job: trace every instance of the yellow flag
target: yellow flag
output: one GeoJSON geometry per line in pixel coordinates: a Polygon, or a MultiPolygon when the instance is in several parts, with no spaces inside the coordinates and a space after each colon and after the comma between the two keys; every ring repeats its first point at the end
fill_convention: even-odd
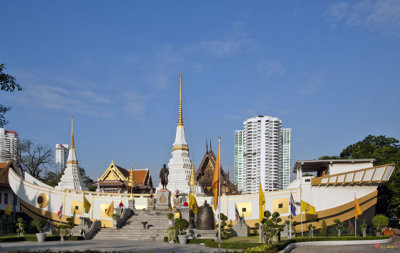
{"type": "Polygon", "coordinates": [[[261,183],[260,181],[259,186],[259,221],[261,222],[263,220],[264,216],[264,210],[265,198],[261,183]]]}
{"type": "MultiPolygon", "coordinates": [[[[216,161],[213,174],[212,183],[212,190],[214,194],[214,209],[215,211],[218,203],[219,189],[219,185],[220,167],[220,141],[219,142],[217,154],[216,161]]],[[[219,139],[220,140],[220,136],[219,139]]]]}
{"type": "Polygon", "coordinates": [[[360,208],[360,207],[356,198],[356,196],[353,197],[355,197],[354,201],[355,209],[355,216],[357,220],[359,218],[357,217],[363,213],[360,208]]]}
{"type": "Polygon", "coordinates": [[[191,192],[189,195],[189,208],[194,212],[192,213],[197,214],[198,212],[199,207],[198,206],[195,198],[193,194],[191,192]]]}
{"type": "Polygon", "coordinates": [[[9,203],[5,211],[5,214],[10,215],[11,215],[11,204],[9,203]]]}
{"type": "Polygon", "coordinates": [[[84,207],[85,213],[89,213],[90,207],[91,209],[91,204],[87,199],[85,195],[84,196],[84,207]]]}
{"type": "Polygon", "coordinates": [[[113,215],[114,209],[114,205],[112,201],[108,208],[106,212],[106,215],[110,217],[113,215]]]}
{"type": "Polygon", "coordinates": [[[302,212],[304,212],[308,214],[316,215],[317,214],[315,210],[315,207],[311,205],[304,201],[301,201],[301,206],[302,212]]]}

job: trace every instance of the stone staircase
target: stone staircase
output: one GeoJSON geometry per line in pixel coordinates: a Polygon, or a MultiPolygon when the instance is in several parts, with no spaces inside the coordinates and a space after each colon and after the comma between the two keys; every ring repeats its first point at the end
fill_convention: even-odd
{"type": "Polygon", "coordinates": [[[119,229],[113,228],[102,228],[92,240],[116,240],[120,239],[125,240],[153,240],[162,241],[165,236],[167,236],[167,230],[169,226],[167,215],[168,211],[152,211],[148,212],[142,211],[135,211],[135,213],[132,217],[128,219],[126,225],[119,229]],[[142,221],[147,223],[144,228],[142,221]]]}

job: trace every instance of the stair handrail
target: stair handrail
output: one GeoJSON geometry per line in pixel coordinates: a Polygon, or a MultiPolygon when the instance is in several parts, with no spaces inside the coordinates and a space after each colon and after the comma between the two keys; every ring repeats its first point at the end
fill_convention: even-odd
{"type": "Polygon", "coordinates": [[[97,221],[94,221],[87,233],[86,232],[83,236],[85,240],[89,240],[93,238],[98,232],[99,231],[101,230],[101,222],[99,220],[95,220],[97,221]]]}
{"type": "Polygon", "coordinates": [[[124,226],[129,218],[134,214],[134,211],[132,209],[128,208],[124,208],[122,212],[122,214],[120,218],[120,219],[117,220],[117,228],[120,228],[124,226]]]}

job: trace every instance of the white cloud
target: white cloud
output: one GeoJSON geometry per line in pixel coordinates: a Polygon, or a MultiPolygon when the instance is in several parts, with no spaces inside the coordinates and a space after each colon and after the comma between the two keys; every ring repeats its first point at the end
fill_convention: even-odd
{"type": "Polygon", "coordinates": [[[282,64],[278,60],[274,59],[269,59],[271,60],[261,60],[258,65],[258,69],[263,75],[267,79],[274,75],[277,75],[282,74],[286,72],[286,70],[282,64]]]}
{"type": "Polygon", "coordinates": [[[396,0],[384,0],[380,1],[369,1],[347,2],[339,2],[330,6],[328,10],[328,17],[332,20],[335,25],[341,22],[345,23],[347,25],[355,27],[357,26],[391,35],[400,36],[400,1],[396,0]]]}
{"type": "Polygon", "coordinates": [[[299,92],[305,94],[310,95],[318,93],[322,87],[323,86],[324,76],[322,73],[319,73],[312,75],[305,84],[300,87],[299,92]]]}

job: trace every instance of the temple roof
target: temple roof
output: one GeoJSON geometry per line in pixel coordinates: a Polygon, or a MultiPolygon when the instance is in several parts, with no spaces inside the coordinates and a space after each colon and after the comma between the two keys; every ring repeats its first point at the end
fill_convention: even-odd
{"type": "MultiPolygon", "coordinates": [[[[212,181],[212,177],[215,165],[216,160],[216,156],[213,152],[210,144],[210,150],[208,150],[208,146],[207,146],[205,155],[204,156],[197,170],[196,175],[196,179],[201,187],[207,187],[211,186],[212,181]]],[[[230,172],[226,173],[221,166],[221,179],[222,177],[221,183],[226,185],[229,189],[229,193],[227,194],[238,193],[237,187],[230,181],[229,177],[229,173],[230,172]]]]}
{"type": "MultiPolygon", "coordinates": [[[[116,165],[113,160],[108,167],[99,180],[100,183],[117,182],[127,182],[129,178],[129,171],[122,167],[123,166],[116,165]]],[[[145,169],[141,169],[133,170],[135,180],[138,185],[147,185],[152,184],[151,181],[151,175],[148,169],[147,168],[145,169]]]]}

